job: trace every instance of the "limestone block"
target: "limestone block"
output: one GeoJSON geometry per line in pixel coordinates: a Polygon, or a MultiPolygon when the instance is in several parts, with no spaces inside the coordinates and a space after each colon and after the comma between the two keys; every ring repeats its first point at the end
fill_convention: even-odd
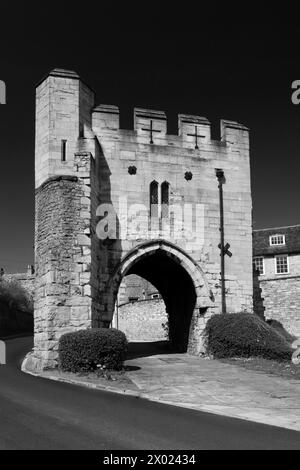
{"type": "Polygon", "coordinates": [[[77,241],[79,245],[86,246],[91,246],[91,238],[84,234],[78,234],[77,237],[77,241]]]}

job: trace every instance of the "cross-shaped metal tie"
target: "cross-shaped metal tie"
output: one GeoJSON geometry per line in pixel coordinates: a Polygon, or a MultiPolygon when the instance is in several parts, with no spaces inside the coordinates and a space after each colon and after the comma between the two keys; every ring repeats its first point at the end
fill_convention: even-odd
{"type": "Polygon", "coordinates": [[[195,137],[195,149],[199,149],[198,144],[198,138],[204,138],[207,136],[199,135],[197,132],[197,126],[195,126],[195,134],[188,134],[186,135],[195,137]]]}
{"type": "Polygon", "coordinates": [[[219,244],[218,247],[222,252],[223,250],[224,255],[229,255],[227,256],[232,257],[232,253],[229,249],[231,244],[227,243],[226,244],[223,248],[222,250],[222,246],[223,245],[219,244]]]}
{"type": "Polygon", "coordinates": [[[142,130],[150,132],[150,144],[153,144],[153,132],[157,132],[160,133],[161,131],[162,130],[157,130],[153,129],[153,122],[154,121],[150,120],[150,128],[142,128],[142,130]]]}

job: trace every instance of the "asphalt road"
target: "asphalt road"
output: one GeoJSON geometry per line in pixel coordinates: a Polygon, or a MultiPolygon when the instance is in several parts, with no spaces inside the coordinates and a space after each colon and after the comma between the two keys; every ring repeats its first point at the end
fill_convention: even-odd
{"type": "Polygon", "coordinates": [[[31,347],[32,338],[20,338],[7,341],[8,357],[8,364],[0,367],[0,449],[94,449],[98,450],[183,449],[300,449],[300,433],[293,431],[176,407],[159,404],[128,396],[99,391],[34,377],[20,372],[20,360],[31,347]]]}

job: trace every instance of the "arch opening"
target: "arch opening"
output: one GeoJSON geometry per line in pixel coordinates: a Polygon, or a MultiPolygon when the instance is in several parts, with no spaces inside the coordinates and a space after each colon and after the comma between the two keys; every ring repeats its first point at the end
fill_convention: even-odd
{"type": "MultiPolygon", "coordinates": [[[[174,255],[170,250],[166,250],[160,246],[155,249],[141,253],[135,257],[121,269],[118,286],[125,277],[133,275],[138,276],[152,285],[160,294],[163,300],[167,314],[167,326],[166,330],[170,348],[175,352],[186,352],[188,348],[190,333],[191,323],[196,304],[197,298],[195,284],[190,274],[184,266],[181,260],[174,255]]],[[[144,320],[144,328],[147,328],[147,323],[151,314],[151,310],[147,316],[147,311],[145,311],[144,320]]]]}
{"type": "Polygon", "coordinates": [[[129,353],[130,356],[142,353],[142,355],[149,355],[168,352],[172,352],[170,347],[169,338],[168,316],[165,303],[158,289],[146,279],[136,274],[129,274],[123,277],[119,288],[112,326],[124,332],[130,344],[129,353]]]}

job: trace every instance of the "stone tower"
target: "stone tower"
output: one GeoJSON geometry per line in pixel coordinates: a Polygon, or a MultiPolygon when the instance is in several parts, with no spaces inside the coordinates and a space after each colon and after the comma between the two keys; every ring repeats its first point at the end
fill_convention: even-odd
{"type": "Polygon", "coordinates": [[[27,358],[27,367],[34,369],[57,366],[57,342],[63,333],[90,327],[110,327],[112,320],[119,286],[124,276],[131,274],[142,276],[159,290],[165,302],[169,317],[171,339],[183,349],[196,354],[203,350],[202,332],[209,316],[220,311],[221,300],[220,267],[219,195],[216,169],[222,169],[225,175],[224,200],[225,240],[231,244],[232,257],[226,259],[225,272],[227,310],[231,312],[252,311],[252,240],[251,201],[248,128],[235,122],[221,121],[221,141],[212,140],[210,124],[205,118],[181,114],[178,118],[178,135],[167,135],[167,121],[164,112],[137,108],[134,111],[134,130],[120,129],[118,107],[109,105],[94,106],[94,92],[72,71],[55,69],[37,86],[36,103],[36,143],[35,158],[36,206],[35,252],[36,260],[35,319],[34,351],[27,358]]]}

